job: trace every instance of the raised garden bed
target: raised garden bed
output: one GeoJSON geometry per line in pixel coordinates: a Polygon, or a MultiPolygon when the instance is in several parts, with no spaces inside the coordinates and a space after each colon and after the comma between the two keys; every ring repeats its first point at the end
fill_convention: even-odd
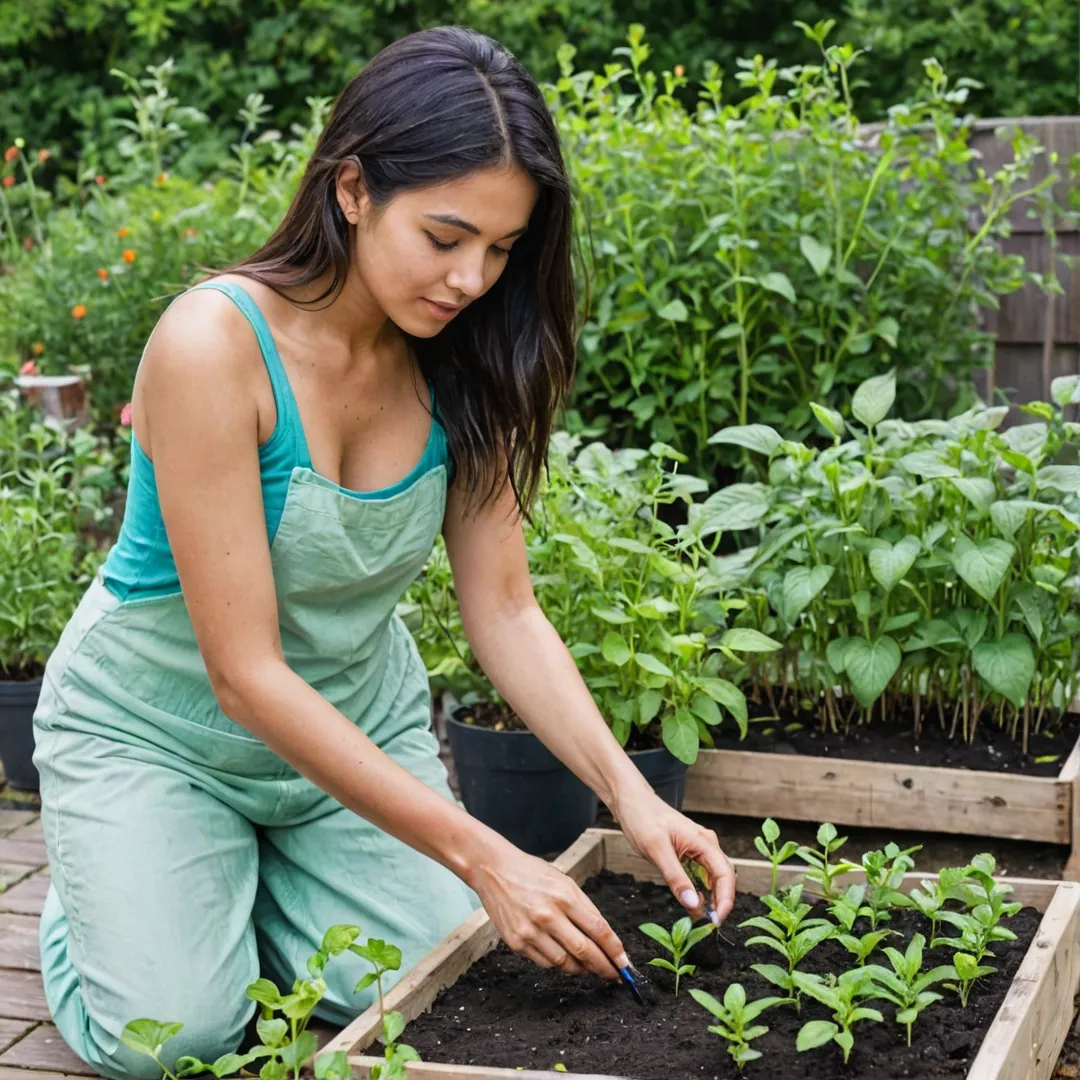
{"type": "Polygon", "coordinates": [[[997,771],[785,753],[719,749],[701,751],[696,764],[689,769],[684,805],[685,811],[801,821],[829,821],[837,825],[887,828],[897,834],[913,830],[1046,842],[1071,846],[1064,877],[1080,881],[1080,744],[1078,740],[1054,777],[997,771]]]}
{"type": "MultiPolygon", "coordinates": [[[[554,1078],[560,1073],[537,1068],[563,1061],[574,1076],[605,1074],[722,1077],[737,1075],[722,1043],[705,1029],[712,1019],[680,996],[678,1019],[663,974],[654,972],[659,1005],[649,1014],[638,1010],[622,987],[607,987],[532,969],[517,971],[518,959],[501,949],[438,1003],[433,1016],[406,1030],[404,1038],[430,1059],[407,1066],[413,1080],[554,1078]],[[683,1060],[652,1062],[636,1073],[633,1065],[614,1070],[610,1063],[629,1043],[645,1057],[655,1027],[680,1023],[679,1037],[666,1040],[673,1051],[690,1038],[702,1049],[696,1069],[683,1060]],[[550,1018],[521,1056],[490,1050],[502,1067],[490,1067],[478,1053],[485,1044],[499,1046],[498,1030],[517,1042],[536,1010],[531,1003],[534,995],[548,1000],[550,1018]],[[439,1034],[455,1035],[456,1049],[439,1062],[439,1034]],[[589,1037],[607,1041],[611,1053],[580,1052],[589,1037]],[[461,1028],[472,1025],[453,1016],[470,1011],[478,1033],[461,1038],[461,1028]],[[575,1069],[575,1051],[584,1063],[575,1069]],[[534,1068],[514,1067],[514,1059],[534,1068]],[[524,1007],[512,999],[521,994],[524,1007]]],[[[915,1025],[916,1039],[936,1038],[947,1054],[957,1047],[961,1063],[935,1075],[981,1080],[1048,1080],[1070,1026],[1072,998],[1080,981],[1080,885],[1007,878],[1016,900],[1043,913],[1020,912],[1014,919],[1019,943],[996,943],[994,963],[1000,970],[971,997],[968,1032],[957,1031],[961,1010],[942,1002],[928,1010],[915,1025]],[[948,1011],[945,1027],[931,1019],[935,1007],[948,1011]]],[[[478,911],[425,958],[387,995],[386,1008],[399,1010],[409,1022],[419,1017],[499,944],[497,932],[483,911],[478,911]]],[[[887,1005],[884,1023],[865,1022],[856,1035],[875,1047],[869,1072],[832,1068],[834,1046],[774,1060],[771,1054],[747,1067],[746,1076],[785,1075],[794,1063],[807,1075],[893,1076],[887,1066],[905,1051],[904,1038],[887,1005]]],[[[605,871],[630,875],[638,882],[660,882],[656,869],[636,854],[619,832],[589,830],[556,864],[581,884],[605,871]]],[[[373,1007],[342,1032],[327,1049],[346,1050],[354,1069],[365,1075],[382,1059],[364,1055],[380,1032],[379,1011],[373,1007]]],[[[726,971],[743,946],[709,938],[693,954],[704,974],[712,965],[726,983],[735,977],[748,984],[756,976],[748,970],[726,971]]],[[[758,896],[769,891],[771,868],[768,863],[735,859],[740,892],[758,896]]],[[[615,904],[620,887],[632,898],[634,885],[608,875],[592,884],[615,904]]],[[[805,867],[780,867],[779,884],[791,884],[802,877],[805,867]]],[[[665,890],[659,889],[646,902],[662,921],[665,890]]],[[[760,1017],[769,1026],[785,1023],[776,1007],[760,1017]]],[[[621,918],[637,920],[641,914],[628,898],[621,918]]],[[[928,876],[915,873],[904,878],[904,891],[928,876]]],[[[723,932],[739,940],[748,932],[735,929],[731,919],[723,932]]],[[[756,987],[750,997],[778,991],[756,987]]],[[[618,924],[617,910],[606,912],[618,924]]]]}

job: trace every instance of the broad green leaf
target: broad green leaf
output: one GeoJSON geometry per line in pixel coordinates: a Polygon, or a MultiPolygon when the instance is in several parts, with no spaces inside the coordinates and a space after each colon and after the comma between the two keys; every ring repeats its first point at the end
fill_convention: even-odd
{"type": "Polygon", "coordinates": [[[996,497],[996,488],[992,481],[983,477],[953,477],[951,482],[969,501],[982,516],[988,512],[996,497]]]}
{"type": "Polygon", "coordinates": [[[281,1044],[284,1040],[288,1031],[288,1025],[285,1019],[279,1017],[269,1018],[260,1017],[257,1022],[257,1034],[262,1044],[267,1047],[274,1048],[281,1044]]]}
{"type": "Polygon", "coordinates": [[[898,337],[900,330],[899,324],[896,319],[890,316],[886,316],[878,321],[874,328],[874,333],[880,338],[888,343],[891,347],[896,348],[898,344],[898,337]]]}
{"type": "Polygon", "coordinates": [[[637,701],[637,723],[642,726],[647,725],[658,715],[663,702],[663,695],[656,689],[645,689],[638,694],[637,701]]]}
{"type": "Polygon", "coordinates": [[[227,1053],[217,1059],[210,1068],[210,1072],[217,1078],[221,1078],[234,1076],[255,1058],[250,1055],[243,1055],[236,1053],[227,1053]]]}
{"type": "Polygon", "coordinates": [[[927,479],[944,478],[957,478],[960,474],[956,468],[946,463],[933,451],[926,450],[913,452],[902,457],[897,463],[900,468],[907,472],[927,479]]]}
{"type": "Polygon", "coordinates": [[[386,1014],[383,1020],[382,1042],[386,1045],[396,1043],[405,1029],[406,1022],[401,1012],[393,1011],[386,1014]]]}
{"type": "Polygon", "coordinates": [[[150,1019],[138,1019],[127,1023],[121,1034],[121,1041],[129,1049],[153,1058],[159,1057],[165,1044],[183,1030],[184,1024],[175,1022],[161,1022],[150,1019]]]}
{"type": "Polygon", "coordinates": [[[962,634],[963,638],[969,649],[974,649],[985,635],[988,625],[988,614],[984,611],[974,611],[966,609],[959,609],[953,613],[952,618],[962,634]]]}
{"type": "Polygon", "coordinates": [[[298,1035],[295,1041],[288,1044],[280,1049],[281,1059],[289,1070],[301,1070],[318,1050],[318,1041],[316,1035],[310,1031],[305,1031],[298,1035]]]}
{"type": "Polygon", "coordinates": [[[753,528],[759,525],[771,507],[770,489],[763,485],[738,483],[724,488],[714,493],[700,505],[701,533],[706,535],[720,531],[738,531],[753,528]]]}
{"type": "Polygon", "coordinates": [[[345,924],[333,925],[325,932],[321,946],[321,950],[332,956],[340,955],[354,942],[361,932],[358,926],[345,924]]]}
{"type": "Polygon", "coordinates": [[[829,265],[832,257],[832,252],[830,248],[812,236],[804,234],[800,236],[799,245],[801,251],[819,278],[823,276],[829,265]]]}
{"type": "Polygon", "coordinates": [[[753,628],[736,627],[725,631],[720,640],[720,646],[736,652],[757,652],[764,653],[776,651],[782,648],[782,644],[753,628]]]}
{"type": "Polygon", "coordinates": [[[772,427],[762,424],[754,424],[743,426],[735,426],[722,429],[708,439],[709,444],[733,445],[742,447],[770,457],[779,451],[784,440],[772,427]]]}
{"type": "Polygon", "coordinates": [[[672,755],[682,762],[689,765],[694,764],[698,757],[699,743],[697,723],[694,716],[688,708],[682,707],[664,716],[662,723],[662,735],[664,744],[672,755]]]}
{"type": "Polygon", "coordinates": [[[895,400],[896,387],[895,382],[895,371],[866,380],[856,390],[852,400],[852,414],[868,428],[872,428],[885,418],[892,407],[895,400]]]}
{"type": "Polygon", "coordinates": [[[1060,465],[1051,465],[1039,469],[1035,479],[1039,490],[1048,489],[1060,491],[1067,494],[1073,494],[1080,493],[1080,466],[1060,465]]]}
{"type": "Polygon", "coordinates": [[[769,844],[774,844],[779,839],[780,833],[779,827],[774,819],[770,818],[766,818],[762,825],[762,835],[769,844]]]}
{"type": "Polygon", "coordinates": [[[991,601],[1009,569],[1015,550],[1012,544],[1000,539],[992,538],[975,543],[965,536],[959,536],[955,542],[952,554],[952,561],[957,573],[969,587],[985,600],[991,601]]]}
{"type": "Polygon", "coordinates": [[[689,992],[692,998],[715,1017],[720,1020],[724,1019],[723,1005],[714,997],[706,992],[696,988],[691,988],[689,992]]]}
{"type": "Polygon", "coordinates": [[[1054,402],[1063,408],[1069,405],[1080,403],[1080,375],[1070,375],[1054,378],[1051,383],[1051,396],[1054,402]]]}
{"type": "Polygon", "coordinates": [[[1025,457],[1030,461],[1037,464],[1044,456],[1044,450],[1048,435],[1048,426],[1044,423],[1033,423],[1015,426],[1005,431],[1001,437],[1011,450],[1025,457]]]}
{"type": "Polygon", "coordinates": [[[798,1051],[805,1051],[821,1047],[832,1041],[840,1030],[835,1023],[822,1020],[813,1020],[805,1024],[798,1032],[796,1047],[798,1051]]]}
{"type": "Polygon", "coordinates": [[[316,1080],[348,1080],[351,1076],[351,1068],[348,1062],[346,1051],[338,1051],[321,1054],[315,1059],[314,1070],[316,1080]]]}
{"type": "Polygon", "coordinates": [[[841,674],[845,671],[847,650],[853,638],[834,638],[827,643],[826,650],[826,659],[835,674],[841,674]]]}
{"type": "Polygon", "coordinates": [[[592,607],[592,613],[606,622],[616,625],[624,625],[633,622],[632,617],[622,610],[617,608],[604,608],[592,607]]]}
{"type": "Polygon", "coordinates": [[[262,1067],[259,1074],[261,1080],[287,1080],[289,1074],[285,1065],[276,1058],[272,1058],[265,1063],[262,1067]]]}
{"type": "Polygon", "coordinates": [[[213,1072],[213,1066],[202,1061],[198,1058],[188,1055],[184,1055],[177,1058],[174,1071],[178,1080],[186,1080],[186,1078],[213,1072]]]}
{"type": "Polygon", "coordinates": [[[670,933],[662,927],[654,923],[646,923],[638,927],[639,931],[658,943],[663,947],[669,951],[673,951],[673,943],[670,933]]]}
{"type": "Polygon", "coordinates": [[[899,646],[891,637],[883,636],[872,643],[860,637],[850,639],[844,655],[845,669],[857,699],[864,707],[868,707],[878,699],[900,666],[902,655],[899,646]]]}
{"type": "Polygon", "coordinates": [[[276,985],[266,978],[260,978],[248,986],[246,990],[247,997],[261,1004],[273,1007],[278,1007],[282,1001],[282,997],[276,985]]]}
{"type": "Polygon", "coordinates": [[[675,322],[685,322],[689,317],[689,312],[684,302],[680,299],[674,299],[658,310],[657,314],[659,318],[675,322]]]}
{"type": "Polygon", "coordinates": [[[650,619],[660,620],[679,611],[678,606],[664,597],[653,597],[633,606],[634,613],[650,619]]]}
{"type": "Polygon", "coordinates": [[[647,672],[668,678],[673,677],[673,670],[654,656],[648,653],[636,653],[634,659],[637,665],[647,672]]]}
{"type": "Polygon", "coordinates": [[[741,1011],[746,1003],[746,996],[745,991],[741,984],[737,983],[733,983],[728,986],[725,992],[723,1002],[726,1009],[733,1013],[737,1013],[741,1011]]]}
{"type": "Polygon", "coordinates": [[[700,691],[694,695],[691,704],[692,713],[709,726],[716,726],[722,722],[722,714],[719,707],[711,697],[700,691]]]}
{"type": "Polygon", "coordinates": [[[631,652],[626,640],[619,634],[612,632],[605,635],[602,641],[601,650],[604,659],[618,667],[622,667],[630,660],[631,652]]]}
{"type": "Polygon", "coordinates": [[[1019,633],[1008,633],[998,641],[983,641],[972,652],[972,661],[976,671],[994,690],[1002,695],[1018,708],[1022,707],[1026,699],[1035,668],[1035,659],[1031,644],[1027,637],[1019,633]]]}
{"type": "Polygon", "coordinates": [[[790,624],[794,624],[802,613],[819,593],[827,586],[835,571],[832,565],[820,565],[815,567],[794,567],[785,574],[781,594],[781,615],[790,624]]]}
{"type": "Polygon", "coordinates": [[[844,417],[837,411],[825,406],[811,402],[810,407],[815,416],[828,433],[837,438],[841,438],[845,432],[844,417]]]}
{"type": "Polygon", "coordinates": [[[796,296],[791,282],[785,273],[778,272],[771,272],[757,278],[763,288],[780,295],[793,304],[796,302],[796,296]]]}
{"type": "Polygon", "coordinates": [[[719,678],[697,677],[693,679],[693,684],[715,701],[726,708],[736,721],[744,738],[748,728],[748,709],[744,693],[731,682],[719,678]]]}
{"type": "Polygon", "coordinates": [[[871,572],[876,580],[886,591],[890,591],[898,585],[911,568],[921,549],[920,541],[915,536],[907,535],[894,545],[886,545],[872,549],[869,554],[868,561],[871,572]]]}

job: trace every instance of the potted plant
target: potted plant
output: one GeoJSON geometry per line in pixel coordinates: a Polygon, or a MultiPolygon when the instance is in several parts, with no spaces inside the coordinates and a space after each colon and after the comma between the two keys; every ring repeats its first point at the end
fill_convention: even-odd
{"type": "Polygon", "coordinates": [[[101,452],[94,437],[82,430],[70,436],[36,420],[34,414],[20,405],[16,394],[0,394],[0,763],[8,783],[16,789],[36,790],[38,779],[32,760],[34,746],[32,719],[40,690],[44,665],[102,556],[82,532],[89,519],[101,522],[108,514],[102,494],[114,484],[110,452],[101,452]]]}

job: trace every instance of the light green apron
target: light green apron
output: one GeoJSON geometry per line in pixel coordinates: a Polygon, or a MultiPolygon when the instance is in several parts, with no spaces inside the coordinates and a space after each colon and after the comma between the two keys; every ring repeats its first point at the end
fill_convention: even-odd
{"type": "MultiPolygon", "coordinates": [[[[140,1017],[183,1022],[186,1029],[168,1046],[168,1058],[190,1053],[206,1060],[236,1048],[255,1007],[243,990],[261,971],[289,988],[331,924],[345,922],[402,947],[405,970],[467,916],[478,900],[454,875],[334,802],[218,708],[181,595],[120,601],[99,578],[91,585],[50,660],[35,723],[45,833],[53,882],[40,927],[47,1000],[62,1036],[84,1061],[109,1078],[159,1077],[153,1062],[130,1052],[118,1041],[125,1023],[140,1017]]],[[[443,519],[447,470],[441,465],[386,499],[356,499],[308,468],[293,469],[284,512],[271,548],[283,647],[288,664],[399,763],[450,800],[431,725],[426,672],[410,636],[393,609],[427,558],[443,519]]],[[[366,963],[348,953],[328,966],[329,994],[318,1014],[343,1025],[369,1005],[373,991],[352,993],[366,963]]]]}

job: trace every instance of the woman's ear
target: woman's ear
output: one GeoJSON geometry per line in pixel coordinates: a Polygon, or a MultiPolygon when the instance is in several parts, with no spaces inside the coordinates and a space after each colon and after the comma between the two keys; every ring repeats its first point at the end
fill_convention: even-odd
{"type": "Polygon", "coordinates": [[[354,157],[342,162],[338,169],[336,179],[336,193],[339,206],[347,221],[353,226],[360,223],[366,211],[368,199],[364,187],[360,162],[354,157]]]}

